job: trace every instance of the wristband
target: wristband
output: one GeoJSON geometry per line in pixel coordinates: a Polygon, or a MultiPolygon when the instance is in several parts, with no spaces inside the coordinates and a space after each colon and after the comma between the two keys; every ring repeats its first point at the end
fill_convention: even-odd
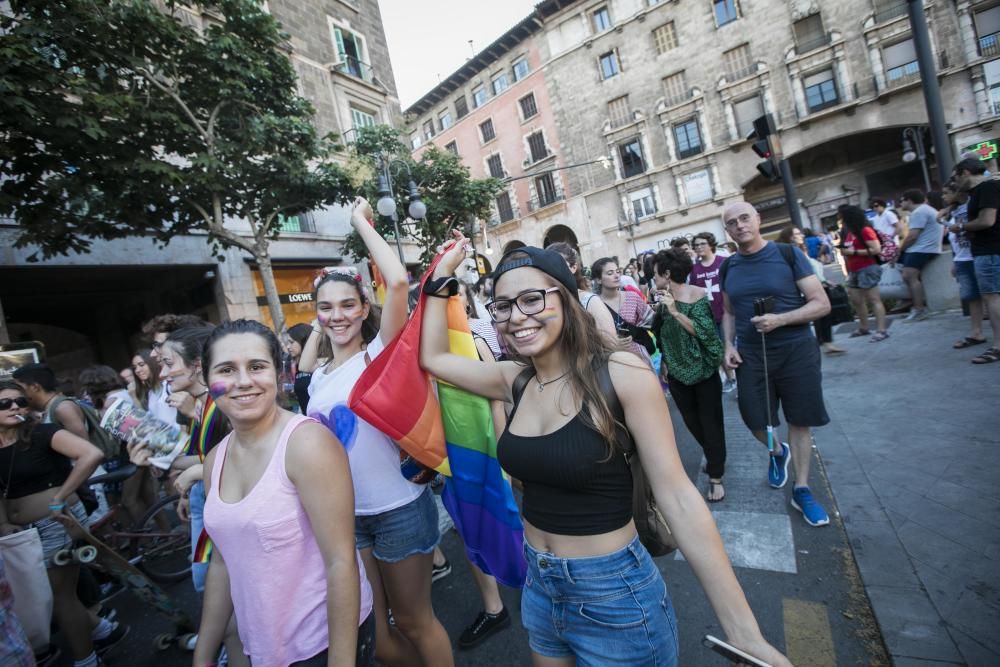
{"type": "Polygon", "coordinates": [[[63,501],[62,503],[50,503],[47,508],[51,511],[60,511],[64,509],[66,505],[63,501]]]}
{"type": "Polygon", "coordinates": [[[458,294],[458,282],[454,275],[435,279],[428,279],[425,283],[422,290],[425,295],[441,298],[449,298],[458,294]],[[443,294],[439,292],[447,287],[447,291],[443,294]]]}

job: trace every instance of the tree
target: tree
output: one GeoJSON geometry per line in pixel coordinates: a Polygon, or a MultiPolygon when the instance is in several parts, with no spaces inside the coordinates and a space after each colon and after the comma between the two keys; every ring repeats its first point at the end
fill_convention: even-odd
{"type": "Polygon", "coordinates": [[[161,7],[147,0],[13,0],[10,14],[0,17],[0,214],[19,222],[18,246],[38,245],[42,257],[88,252],[93,240],[146,235],[165,245],[176,235],[204,232],[217,255],[222,246],[234,246],[252,254],[258,263],[274,326],[280,331],[283,321],[268,248],[278,235],[281,218],[347,200],[350,182],[332,159],[338,146],[331,137],[318,137],[310,103],[296,93],[296,74],[284,51],[287,36],[255,0],[213,0],[207,24],[200,32],[182,22],[181,9],[171,0],[161,7]],[[237,234],[225,221],[246,220],[251,235],[237,234]]]}
{"type": "MultiPolygon", "coordinates": [[[[468,170],[454,153],[431,146],[422,153],[419,160],[414,161],[398,130],[385,126],[376,126],[359,130],[350,149],[349,171],[354,173],[354,187],[374,204],[377,200],[377,156],[387,160],[400,160],[409,166],[427,211],[423,220],[410,222],[401,231],[416,241],[422,250],[421,261],[426,266],[433,258],[437,247],[448,238],[450,229],[462,226],[471,219],[488,217],[493,200],[503,189],[502,181],[494,178],[472,179],[468,170]]],[[[399,178],[394,177],[394,189],[399,215],[404,218],[408,205],[408,177],[404,169],[399,172],[399,178]]],[[[351,232],[344,249],[357,259],[367,256],[367,251],[357,235],[351,232]]],[[[395,232],[391,219],[376,215],[376,228],[384,237],[393,238],[395,232]]]]}

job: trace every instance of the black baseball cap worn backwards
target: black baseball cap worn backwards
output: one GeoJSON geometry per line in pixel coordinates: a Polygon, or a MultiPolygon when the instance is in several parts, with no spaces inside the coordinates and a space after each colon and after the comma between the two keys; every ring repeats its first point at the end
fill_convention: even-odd
{"type": "Polygon", "coordinates": [[[531,267],[541,271],[557,281],[567,289],[574,297],[578,297],[578,289],[576,281],[569,269],[563,257],[554,251],[528,246],[513,249],[505,255],[493,273],[492,278],[495,284],[504,273],[517,268],[531,267]],[[510,256],[519,253],[528,256],[515,259],[507,259],[510,256]]]}

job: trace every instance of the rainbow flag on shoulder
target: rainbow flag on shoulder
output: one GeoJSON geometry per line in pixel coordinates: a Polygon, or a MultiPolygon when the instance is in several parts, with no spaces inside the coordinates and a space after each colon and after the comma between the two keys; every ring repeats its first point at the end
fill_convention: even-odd
{"type": "MultiPolygon", "coordinates": [[[[419,341],[424,305],[428,297],[421,292],[420,301],[403,330],[369,365],[353,389],[348,404],[353,412],[397,442],[401,448],[422,464],[447,476],[442,498],[464,542],[468,556],[481,570],[508,586],[522,587],[527,568],[523,555],[523,528],[509,482],[497,463],[495,437],[489,401],[441,381],[434,382],[419,366],[419,341]]],[[[459,300],[456,296],[448,301],[449,342],[452,353],[478,359],[473,338],[459,300]]],[[[421,285],[431,276],[440,254],[422,278],[421,285]]]]}

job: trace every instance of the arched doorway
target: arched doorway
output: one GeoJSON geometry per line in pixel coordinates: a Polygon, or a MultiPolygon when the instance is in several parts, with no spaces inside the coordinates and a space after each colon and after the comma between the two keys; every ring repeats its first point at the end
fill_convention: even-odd
{"type": "Polygon", "coordinates": [[[502,254],[506,254],[511,251],[516,249],[521,248],[526,246],[526,244],[518,240],[513,240],[504,245],[502,252],[502,254]]]}
{"type": "Polygon", "coordinates": [[[564,225],[559,224],[552,227],[546,232],[543,242],[543,247],[547,247],[554,243],[561,242],[565,242],[575,248],[579,249],[578,241],[576,236],[572,229],[564,225]]]}

